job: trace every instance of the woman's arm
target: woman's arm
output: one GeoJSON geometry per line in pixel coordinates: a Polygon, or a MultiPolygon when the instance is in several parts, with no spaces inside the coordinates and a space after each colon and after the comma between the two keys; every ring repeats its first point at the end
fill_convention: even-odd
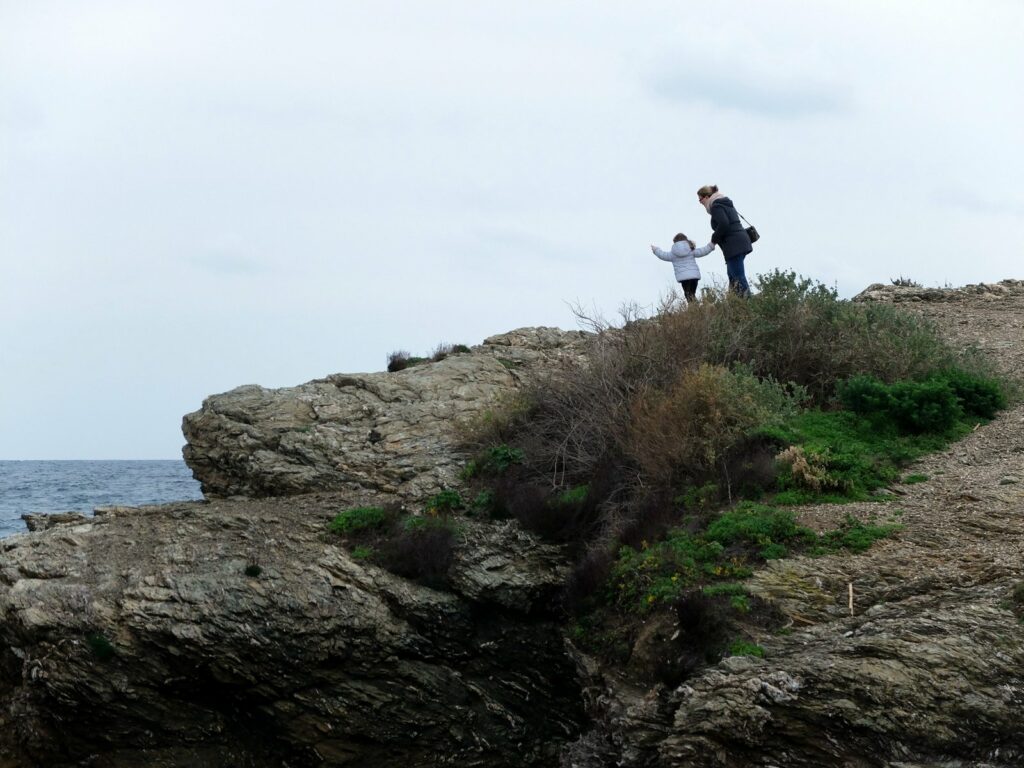
{"type": "Polygon", "coordinates": [[[711,217],[711,222],[714,233],[712,240],[713,243],[720,243],[724,241],[729,232],[730,227],[728,215],[721,206],[712,206],[711,217]]]}

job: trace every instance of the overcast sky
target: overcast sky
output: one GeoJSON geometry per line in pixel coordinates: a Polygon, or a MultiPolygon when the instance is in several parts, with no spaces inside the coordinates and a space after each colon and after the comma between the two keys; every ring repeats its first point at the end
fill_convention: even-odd
{"type": "MultiPolygon", "coordinates": [[[[931,286],[1023,278],[1024,136],[1024,4],[1018,0],[913,0],[633,2],[358,1],[0,0],[0,459],[178,458],[181,415],[198,408],[206,395],[249,383],[286,387],[332,373],[382,370],[391,350],[427,354],[440,342],[475,344],[492,334],[527,325],[577,326],[569,305],[578,303],[612,316],[625,301],[651,305],[673,285],[671,266],[650,255],[649,242],[667,247],[678,230],[706,243],[710,226],[694,190],[716,182],[763,234],[746,270],[791,269],[852,294],[902,275],[931,286]]],[[[725,280],[719,251],[701,261],[705,281],[725,280]]]]}

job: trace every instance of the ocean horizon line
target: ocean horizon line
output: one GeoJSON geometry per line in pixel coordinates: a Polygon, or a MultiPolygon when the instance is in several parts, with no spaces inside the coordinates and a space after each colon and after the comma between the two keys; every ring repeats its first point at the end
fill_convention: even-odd
{"type": "Polygon", "coordinates": [[[101,458],[49,459],[32,458],[28,459],[16,459],[0,458],[0,463],[11,462],[9,463],[20,462],[125,462],[141,462],[146,461],[150,462],[163,461],[185,461],[180,457],[173,457],[171,458],[154,458],[136,459],[114,458],[101,458]]]}

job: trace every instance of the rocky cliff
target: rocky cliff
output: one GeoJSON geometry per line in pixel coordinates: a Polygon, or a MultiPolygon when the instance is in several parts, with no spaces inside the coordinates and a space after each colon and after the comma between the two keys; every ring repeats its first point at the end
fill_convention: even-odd
{"type": "Polygon", "coordinates": [[[185,459],[208,497],[289,495],[327,490],[373,490],[414,499],[429,495],[455,483],[466,458],[456,447],[455,428],[459,421],[470,421],[535,377],[550,372],[560,359],[576,359],[584,352],[588,334],[548,328],[525,328],[489,338],[470,351],[396,372],[334,375],[293,388],[270,390],[250,385],[207,398],[199,411],[184,416],[185,459]]]}
{"type": "MultiPolygon", "coordinates": [[[[464,523],[446,590],[421,587],[354,558],[325,532],[328,519],[343,509],[360,504],[413,503],[455,480],[462,461],[451,426],[562,359],[586,354],[587,337],[545,329],[517,331],[440,362],[392,374],[337,375],[284,391],[246,387],[210,399],[185,419],[189,460],[211,501],[108,511],[88,521],[75,520],[0,541],[0,766],[461,766],[549,765],[578,766],[1012,766],[1024,764],[1024,626],[1012,609],[1011,590],[1024,579],[1024,406],[1019,405],[914,469],[929,480],[898,488],[901,534],[858,556],[797,557],[775,562],[750,579],[751,592],[773,602],[788,619],[788,629],[758,637],[766,658],[728,658],[674,687],[644,683],[630,668],[605,667],[567,644],[553,606],[568,563],[563,553],[507,523],[464,523]]],[[[1013,376],[1024,370],[1024,282],[943,291],[873,286],[859,300],[894,301],[932,318],[950,339],[983,347],[1013,376]]],[[[801,523],[823,529],[848,512],[865,519],[876,511],[869,505],[804,507],[801,523]]],[[[650,648],[670,648],[674,626],[653,623],[644,637],[650,648]]]]}

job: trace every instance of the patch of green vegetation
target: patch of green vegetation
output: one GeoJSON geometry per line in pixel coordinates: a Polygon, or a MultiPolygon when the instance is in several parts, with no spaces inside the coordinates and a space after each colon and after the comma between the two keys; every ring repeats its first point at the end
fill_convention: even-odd
{"type": "Polygon", "coordinates": [[[344,535],[371,529],[376,529],[384,527],[388,521],[388,513],[383,508],[375,507],[359,507],[343,511],[331,521],[329,528],[331,532],[344,535]]]}
{"type": "Polygon", "coordinates": [[[925,482],[929,480],[929,476],[924,474],[912,474],[905,477],[902,482],[907,485],[920,483],[925,482]]]}
{"type": "Polygon", "coordinates": [[[511,447],[506,444],[500,444],[489,448],[479,456],[469,461],[463,469],[461,475],[465,481],[481,475],[495,475],[505,473],[512,465],[521,464],[524,458],[524,452],[520,449],[511,447]]]}
{"type": "Polygon", "coordinates": [[[429,515],[438,516],[445,516],[450,514],[465,507],[465,503],[458,491],[451,489],[447,489],[440,492],[429,499],[426,504],[426,511],[429,515]]]}
{"type": "Polygon", "coordinates": [[[496,496],[494,491],[490,489],[483,489],[474,498],[470,504],[468,514],[490,514],[495,510],[496,502],[496,496]]]}
{"type": "Polygon", "coordinates": [[[720,579],[744,578],[750,575],[750,569],[738,560],[731,560],[725,556],[725,549],[719,542],[713,542],[683,530],[672,530],[664,540],[652,546],[639,549],[623,545],[612,568],[608,583],[608,601],[628,612],[645,613],[658,604],[670,603],[695,584],[720,579]]]}
{"type": "Polygon", "coordinates": [[[862,522],[848,514],[838,528],[822,535],[820,541],[820,549],[826,552],[835,552],[841,550],[846,550],[853,553],[860,553],[869,549],[874,542],[887,537],[900,530],[902,526],[895,524],[878,525],[862,522]]]}
{"type": "Polygon", "coordinates": [[[788,554],[787,545],[805,545],[815,541],[815,534],[810,529],[797,525],[793,512],[750,502],[742,502],[734,508],[722,514],[708,526],[705,535],[708,540],[727,546],[740,546],[757,551],[764,560],[783,558],[788,554]]]}
{"type": "Polygon", "coordinates": [[[351,558],[355,560],[364,560],[369,559],[374,555],[375,551],[374,549],[368,546],[355,546],[350,553],[351,558]]]}
{"type": "Polygon", "coordinates": [[[713,508],[719,499],[720,491],[718,484],[714,482],[708,482],[700,486],[687,488],[685,492],[674,499],[675,503],[682,505],[687,511],[701,511],[713,508]]]}
{"type": "Polygon", "coordinates": [[[763,429],[762,434],[783,444],[799,446],[810,462],[823,470],[819,491],[799,487],[800,478],[780,473],[779,484],[783,490],[809,491],[812,495],[794,498],[820,500],[822,491],[831,496],[851,500],[871,500],[873,491],[899,480],[901,468],[919,457],[942,448],[955,438],[965,435],[971,428],[961,421],[944,434],[902,434],[891,424],[879,423],[849,411],[826,411],[810,409],[800,413],[784,425],[763,429]]]}
{"type": "Polygon", "coordinates": [[[581,504],[585,501],[589,492],[589,485],[585,484],[568,489],[562,492],[554,498],[553,503],[562,506],[581,504]]]}
{"type": "Polygon", "coordinates": [[[107,661],[116,655],[116,649],[110,641],[104,634],[98,632],[94,632],[86,635],[86,642],[90,649],[96,657],[102,661],[107,661]]]}
{"type": "Polygon", "coordinates": [[[728,656],[748,656],[760,658],[764,658],[765,652],[761,646],[744,640],[737,640],[730,645],[728,652],[728,656]]]}
{"type": "Polygon", "coordinates": [[[746,588],[736,580],[750,577],[754,564],[784,557],[795,552],[819,555],[845,551],[856,553],[864,552],[875,542],[901,529],[899,525],[862,522],[848,514],[837,529],[820,535],[797,523],[791,511],[757,503],[742,502],[735,507],[722,513],[701,531],[672,529],[662,541],[638,548],[622,546],[612,567],[604,596],[606,605],[611,605],[626,613],[647,613],[653,608],[674,602],[687,590],[699,585],[705,597],[727,596],[733,608],[743,613],[751,609],[746,588]]]}
{"type": "Polygon", "coordinates": [[[730,598],[730,605],[736,610],[742,613],[749,613],[751,609],[751,606],[749,597],[745,595],[735,595],[730,598]]]}
{"type": "Polygon", "coordinates": [[[991,419],[997,411],[1006,406],[1006,397],[997,381],[955,369],[946,369],[919,381],[898,381],[890,384],[884,383],[871,376],[861,375],[852,377],[838,387],[838,396],[846,408],[867,418],[875,424],[895,424],[902,432],[914,434],[929,433],[946,434],[967,417],[991,419]]]}
{"type": "Polygon", "coordinates": [[[706,585],[702,588],[702,593],[707,597],[713,597],[723,595],[732,596],[744,596],[748,595],[746,586],[741,583],[735,582],[725,582],[706,585]]]}

